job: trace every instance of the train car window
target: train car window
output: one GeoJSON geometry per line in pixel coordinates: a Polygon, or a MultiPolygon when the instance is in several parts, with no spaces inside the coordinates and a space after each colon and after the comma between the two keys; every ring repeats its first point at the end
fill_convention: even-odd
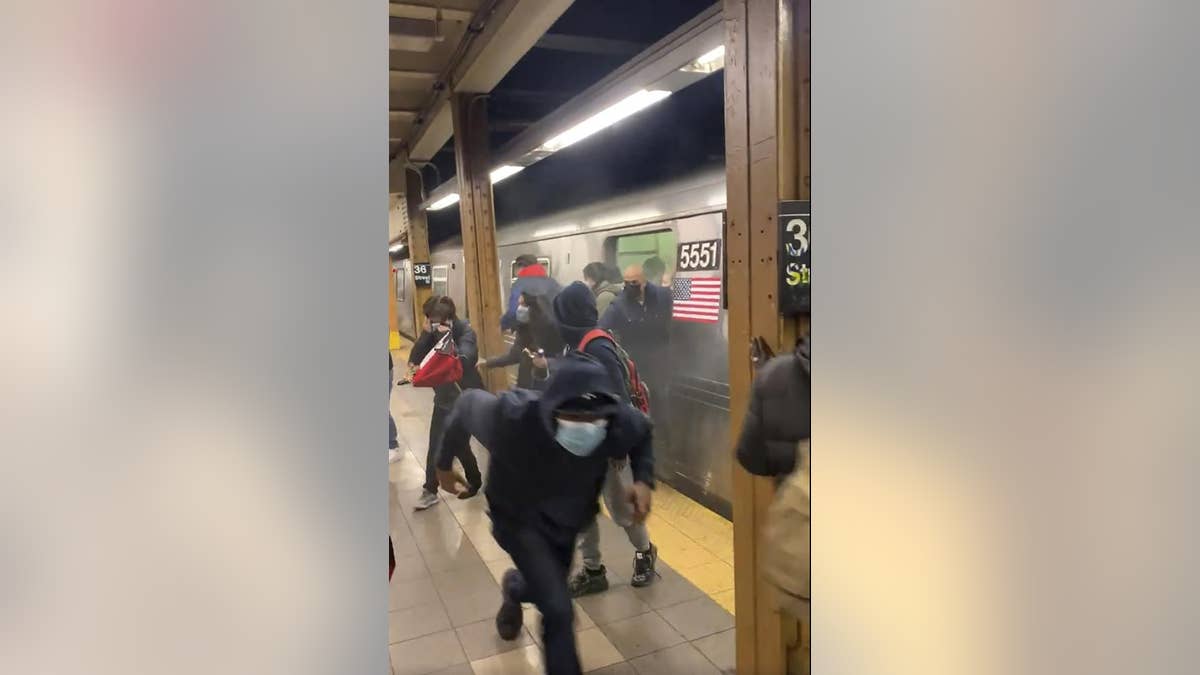
{"type": "Polygon", "coordinates": [[[641,265],[647,272],[647,280],[658,285],[668,286],[676,266],[677,235],[672,229],[611,237],[611,243],[608,248],[611,256],[610,261],[622,270],[633,264],[641,265]],[[662,271],[655,271],[654,267],[661,261],[662,271]]]}
{"type": "MultiPolygon", "coordinates": [[[[540,265],[545,268],[547,275],[553,279],[553,271],[550,257],[546,256],[537,256],[537,260],[540,265]]],[[[515,260],[510,264],[510,283],[515,283],[518,271],[515,260]]]]}
{"type": "Polygon", "coordinates": [[[431,290],[434,295],[450,295],[448,284],[449,276],[448,274],[449,266],[444,265],[434,265],[431,269],[431,290]]]}

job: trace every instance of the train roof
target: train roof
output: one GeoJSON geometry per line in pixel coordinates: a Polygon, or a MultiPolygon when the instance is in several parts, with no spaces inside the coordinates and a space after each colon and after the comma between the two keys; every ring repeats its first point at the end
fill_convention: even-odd
{"type": "MultiPolygon", "coordinates": [[[[679,178],[636,191],[601,200],[533,219],[497,225],[497,244],[506,245],[591,231],[598,231],[666,220],[702,213],[724,210],[726,203],[725,180],[725,167],[721,165],[700,170],[679,178]]],[[[461,245],[461,237],[457,236],[440,243],[436,248],[461,245]]]]}

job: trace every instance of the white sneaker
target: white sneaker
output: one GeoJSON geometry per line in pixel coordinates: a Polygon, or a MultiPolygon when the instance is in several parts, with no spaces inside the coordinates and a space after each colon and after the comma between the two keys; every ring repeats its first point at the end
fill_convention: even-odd
{"type": "Polygon", "coordinates": [[[390,449],[388,454],[388,458],[389,464],[397,462],[401,460],[403,456],[399,449],[390,449]]]}
{"type": "Polygon", "coordinates": [[[414,508],[417,511],[425,510],[434,506],[438,503],[440,499],[437,493],[431,492],[423,491],[414,508]]]}

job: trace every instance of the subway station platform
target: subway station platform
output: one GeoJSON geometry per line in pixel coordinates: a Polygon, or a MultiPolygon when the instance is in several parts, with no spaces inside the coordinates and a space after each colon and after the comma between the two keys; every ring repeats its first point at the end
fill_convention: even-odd
{"type": "MultiPolygon", "coordinates": [[[[389,650],[393,675],[455,674],[494,675],[542,674],[543,670],[539,616],[533,605],[525,606],[525,627],[517,640],[507,642],[497,637],[493,621],[501,599],[498,581],[512,561],[492,538],[484,494],[463,501],[444,493],[441,503],[423,512],[413,511],[423,483],[432,391],[401,386],[392,388],[391,411],[397,425],[402,459],[389,465],[390,530],[397,561],[389,592],[389,650]]],[[[611,674],[700,675],[735,672],[732,526],[729,522],[662,484],[656,490],[648,528],[659,553],[659,578],[649,587],[636,589],[628,585],[634,553],[623,530],[605,516],[601,517],[601,546],[611,585],[609,591],[580,598],[576,603],[576,635],[584,672],[611,674]]],[[[473,449],[486,476],[487,452],[473,442],[473,449]]],[[[393,354],[398,367],[407,360],[407,344],[393,354]]]]}

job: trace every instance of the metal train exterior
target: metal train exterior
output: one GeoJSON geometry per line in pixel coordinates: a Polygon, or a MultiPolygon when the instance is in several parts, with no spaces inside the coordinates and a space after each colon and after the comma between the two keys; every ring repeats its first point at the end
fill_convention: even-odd
{"type": "MultiPolygon", "coordinates": [[[[628,261],[639,254],[622,250],[624,242],[658,240],[664,253],[670,243],[669,276],[724,276],[725,170],[714,169],[639,192],[525,222],[502,225],[497,230],[501,283],[506,298],[514,276],[512,266],[516,256],[527,253],[537,255],[560,285],[582,279],[583,266],[594,260],[617,264],[619,255],[628,261]],[[721,240],[718,270],[703,272],[676,271],[675,252],[679,243],[721,240]]],[[[655,443],[658,478],[728,519],[731,515],[732,454],[729,447],[728,331],[724,297],[716,323],[671,321],[669,365],[662,371],[671,375],[666,402],[655,399],[654,392],[664,389],[650,381],[653,405],[652,413],[657,426],[667,425],[669,444],[655,443]]],[[[462,244],[456,239],[437,245],[430,254],[434,293],[450,295],[461,309],[466,306],[462,244]]],[[[398,274],[406,287],[398,295],[402,331],[411,336],[413,311],[410,260],[398,263],[398,274]]]]}

